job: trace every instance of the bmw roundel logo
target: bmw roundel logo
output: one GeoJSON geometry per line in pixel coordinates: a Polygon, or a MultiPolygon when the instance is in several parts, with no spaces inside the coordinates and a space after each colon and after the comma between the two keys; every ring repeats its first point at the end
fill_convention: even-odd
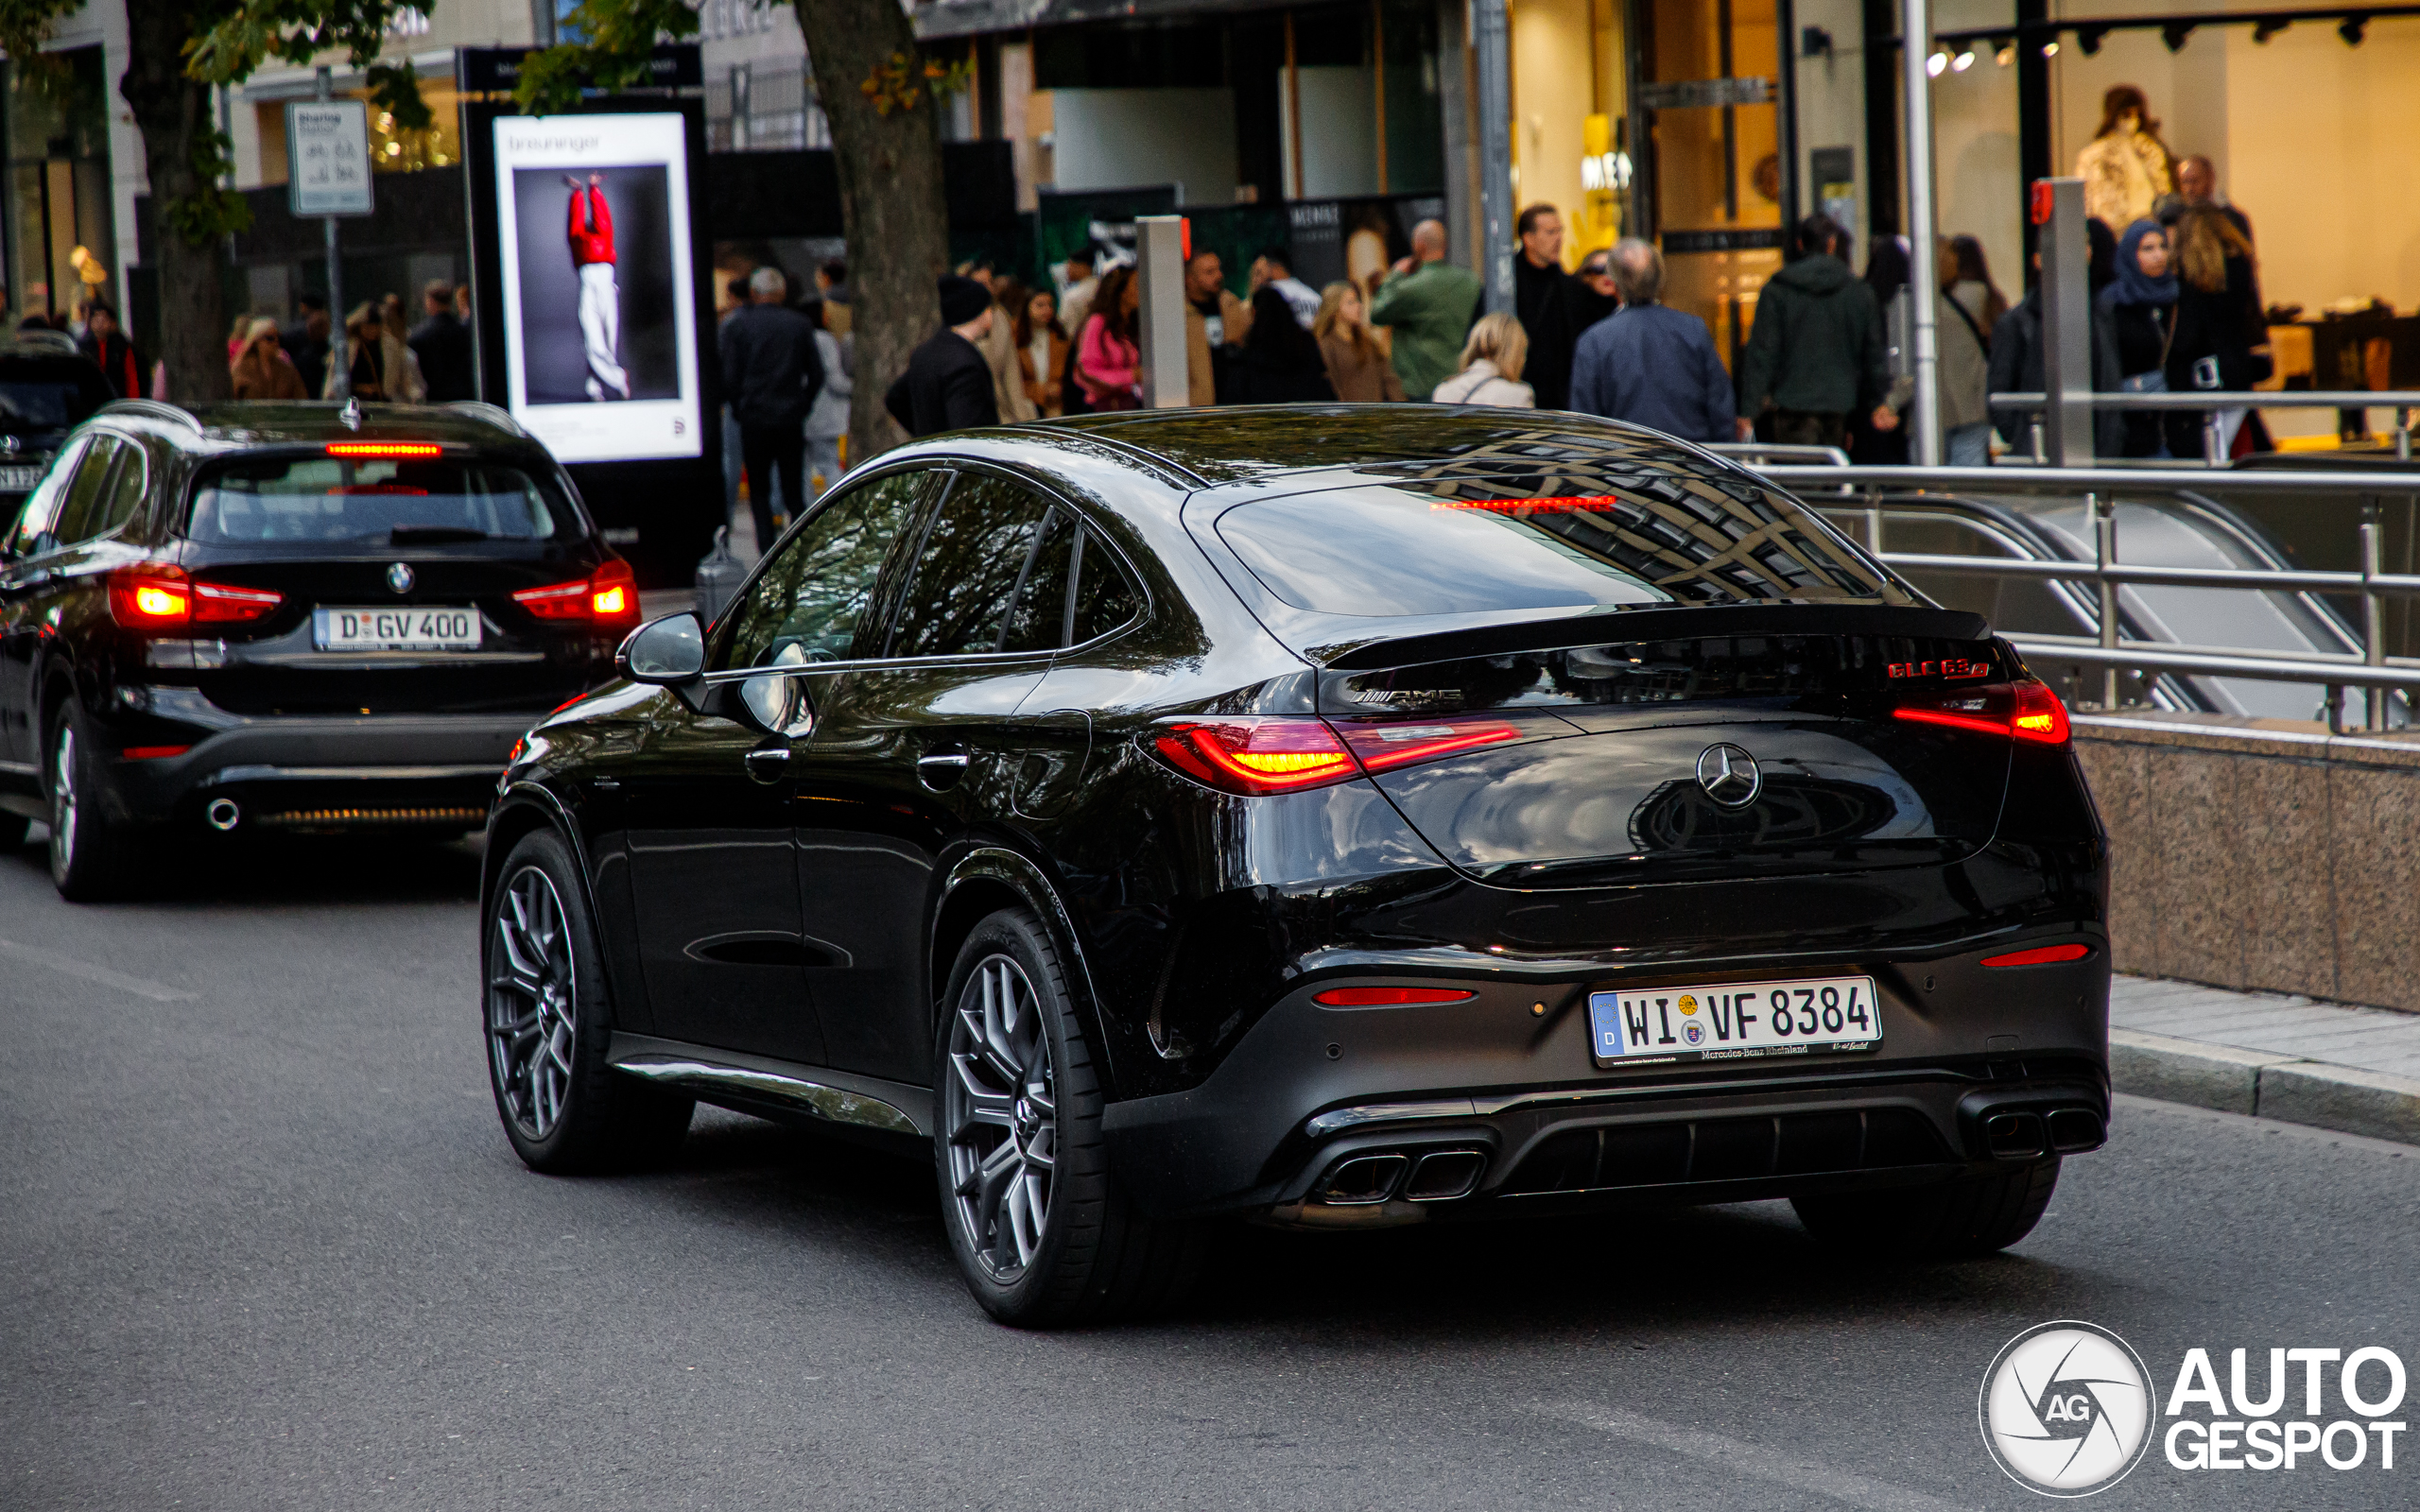
{"type": "Polygon", "coordinates": [[[2062,1319],[2030,1329],[2006,1344],[1986,1371],[1979,1400],[1980,1429],[1986,1447],[2004,1472],[2030,1489],[2060,1499],[2088,1496],[2115,1485],[2138,1464],[2150,1445],[2154,1407],[2142,1361],[2120,1336],[2091,1323],[2062,1319]]]}
{"type": "Polygon", "coordinates": [[[386,571],[385,583],[396,594],[407,593],[412,588],[416,579],[413,570],[407,563],[399,561],[391,564],[386,571]]]}
{"type": "Polygon", "coordinates": [[[1737,745],[1720,743],[1706,747],[1696,760],[1695,776],[1703,792],[1718,805],[1727,808],[1740,808],[1754,800],[1761,789],[1761,771],[1754,756],[1737,745]]]}

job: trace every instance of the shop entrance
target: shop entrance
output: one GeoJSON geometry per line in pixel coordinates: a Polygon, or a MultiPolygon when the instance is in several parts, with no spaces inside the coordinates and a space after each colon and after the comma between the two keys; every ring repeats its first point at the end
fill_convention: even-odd
{"type": "Polygon", "coordinates": [[[96,46],[55,54],[40,68],[8,65],[5,152],[7,163],[6,270],[11,313],[68,316],[95,297],[119,304],[113,284],[114,236],[106,138],[108,88],[102,49],[96,46]]]}

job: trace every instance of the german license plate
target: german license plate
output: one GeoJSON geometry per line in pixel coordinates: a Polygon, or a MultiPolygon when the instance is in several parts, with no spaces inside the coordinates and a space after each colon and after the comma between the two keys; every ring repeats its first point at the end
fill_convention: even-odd
{"type": "Polygon", "coordinates": [[[37,486],[44,470],[37,466],[15,465],[11,466],[0,466],[0,492],[27,492],[37,486]]]}
{"type": "Polygon", "coordinates": [[[1873,979],[1862,975],[1782,981],[1745,982],[1592,992],[1589,997],[1592,1054],[1600,1067],[1653,1060],[1700,1061],[1868,1050],[1882,1040],[1873,979]]]}
{"type": "Polygon", "coordinates": [[[314,610],[315,644],[321,650],[463,650],[477,648],[481,643],[481,614],[474,608],[407,607],[404,608],[320,608],[314,610]]]}

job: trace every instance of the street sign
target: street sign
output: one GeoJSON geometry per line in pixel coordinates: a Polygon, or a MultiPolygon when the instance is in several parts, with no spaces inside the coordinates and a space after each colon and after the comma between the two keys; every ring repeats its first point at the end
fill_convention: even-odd
{"type": "Polygon", "coordinates": [[[286,108],[286,130],[289,165],[289,213],[295,216],[360,216],[374,213],[366,103],[356,99],[290,102],[286,108]]]}

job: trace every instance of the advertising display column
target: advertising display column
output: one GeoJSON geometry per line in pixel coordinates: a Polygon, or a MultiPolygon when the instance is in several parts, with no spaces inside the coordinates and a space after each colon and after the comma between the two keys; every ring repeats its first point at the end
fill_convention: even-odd
{"type": "Polygon", "coordinates": [[[594,100],[576,113],[527,117],[488,103],[465,106],[464,130],[483,398],[504,408],[570,469],[593,515],[650,587],[683,584],[723,514],[701,202],[692,174],[704,162],[702,109],[695,101],[652,97],[594,100]]]}

